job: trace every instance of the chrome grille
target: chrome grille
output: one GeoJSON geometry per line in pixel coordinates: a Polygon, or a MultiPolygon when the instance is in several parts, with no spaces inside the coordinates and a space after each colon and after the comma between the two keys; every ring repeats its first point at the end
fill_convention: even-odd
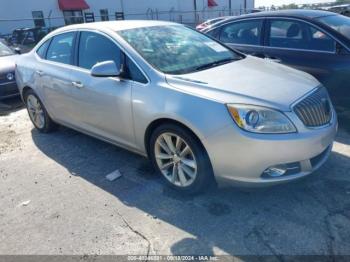
{"type": "Polygon", "coordinates": [[[310,127],[318,127],[326,125],[331,122],[332,114],[332,108],[330,100],[326,89],[323,87],[317,90],[295,105],[294,108],[295,113],[296,113],[305,126],[310,127]]]}

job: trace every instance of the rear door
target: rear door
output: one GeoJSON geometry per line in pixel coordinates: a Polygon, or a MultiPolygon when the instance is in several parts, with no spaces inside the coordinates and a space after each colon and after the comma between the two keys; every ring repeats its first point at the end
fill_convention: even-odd
{"type": "Polygon", "coordinates": [[[73,110],[73,101],[71,100],[72,80],[73,57],[75,40],[76,38],[76,32],[68,32],[60,34],[53,37],[49,45],[44,59],[41,59],[38,67],[35,73],[40,80],[41,92],[44,98],[44,103],[50,114],[54,118],[63,122],[72,123],[76,120],[76,116],[73,110]]]}
{"type": "Polygon", "coordinates": [[[227,45],[244,53],[252,55],[259,57],[263,57],[263,30],[264,18],[258,18],[260,19],[254,18],[256,19],[248,19],[231,22],[226,24],[222,25],[218,34],[218,39],[227,45]]]}

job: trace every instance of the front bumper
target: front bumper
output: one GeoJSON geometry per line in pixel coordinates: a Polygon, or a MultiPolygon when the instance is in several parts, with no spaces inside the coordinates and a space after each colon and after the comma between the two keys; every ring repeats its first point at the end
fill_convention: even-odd
{"type": "MultiPolygon", "coordinates": [[[[330,155],[338,124],[335,113],[330,125],[326,127],[315,129],[308,129],[304,127],[298,128],[298,133],[284,134],[258,134],[246,132],[240,129],[233,123],[227,126],[215,134],[204,139],[203,143],[207,150],[212,165],[216,180],[220,186],[233,185],[252,187],[257,187],[274,185],[303,177],[310,174],[323,165],[330,155]],[[300,167],[299,171],[276,177],[266,177],[263,172],[269,168],[278,165],[290,164],[291,163],[297,163],[300,167]]],[[[299,120],[291,116],[297,122],[298,126],[302,125],[299,120]]]]}
{"type": "Polygon", "coordinates": [[[19,95],[19,91],[17,85],[15,81],[11,81],[13,82],[0,83],[0,99],[10,98],[11,97],[17,96],[19,95]]]}

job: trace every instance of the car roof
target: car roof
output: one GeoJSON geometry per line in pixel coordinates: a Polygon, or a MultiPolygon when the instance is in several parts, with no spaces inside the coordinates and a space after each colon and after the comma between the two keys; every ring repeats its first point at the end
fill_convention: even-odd
{"type": "Polygon", "coordinates": [[[307,18],[312,19],[320,17],[333,15],[337,15],[338,14],[332,12],[320,10],[300,9],[286,9],[288,10],[267,11],[260,12],[256,13],[253,13],[236,17],[232,17],[232,19],[238,19],[244,17],[272,17],[276,16],[283,17],[288,17],[307,18]]]}
{"type": "Polygon", "coordinates": [[[115,31],[118,31],[130,29],[146,27],[158,26],[175,25],[179,25],[179,24],[171,22],[164,21],[144,20],[122,20],[118,21],[110,21],[100,22],[88,23],[71,25],[60,28],[54,31],[57,33],[61,31],[84,29],[107,29],[115,31]]]}

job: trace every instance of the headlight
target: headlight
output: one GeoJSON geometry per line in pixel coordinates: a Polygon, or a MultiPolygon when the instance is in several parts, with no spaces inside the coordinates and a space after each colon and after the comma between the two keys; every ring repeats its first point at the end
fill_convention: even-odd
{"type": "Polygon", "coordinates": [[[258,133],[292,133],[297,131],[295,127],[291,121],[281,112],[276,110],[264,107],[250,105],[236,104],[227,104],[228,110],[234,120],[239,127],[247,131],[258,133]]]}

